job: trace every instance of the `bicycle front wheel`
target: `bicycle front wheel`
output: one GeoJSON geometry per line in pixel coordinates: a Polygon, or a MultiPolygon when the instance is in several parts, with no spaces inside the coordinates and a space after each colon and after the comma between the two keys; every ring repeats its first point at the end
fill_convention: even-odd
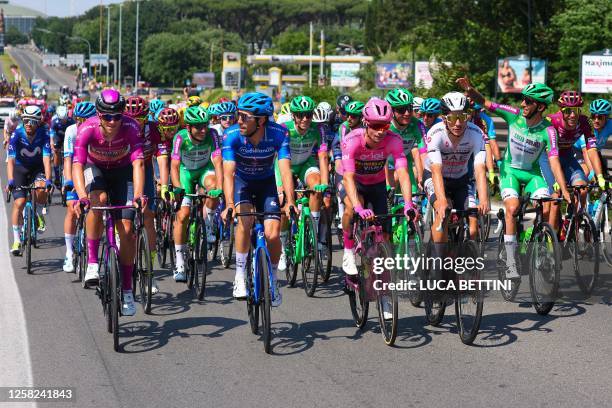
{"type": "Polygon", "coordinates": [[[257,248],[257,264],[259,280],[260,284],[260,295],[259,304],[261,316],[262,333],[262,337],[264,344],[264,351],[268,354],[270,354],[271,332],[271,297],[270,274],[269,265],[266,251],[262,248],[257,248]]]}
{"type": "Polygon", "coordinates": [[[328,281],[330,277],[333,266],[332,259],[332,230],[331,232],[332,224],[332,213],[331,209],[324,209],[321,213],[320,225],[325,225],[324,233],[325,237],[325,243],[323,243],[324,248],[321,250],[325,252],[320,255],[321,264],[321,279],[324,283],[328,281]]]}
{"type": "Polygon", "coordinates": [[[304,254],[301,265],[303,284],[304,282],[304,289],[308,297],[312,297],[316,289],[320,265],[319,258],[319,254],[317,242],[317,230],[314,223],[314,220],[310,214],[304,218],[304,254]]]}
{"type": "Polygon", "coordinates": [[[246,267],[246,272],[247,300],[246,298],[247,312],[249,317],[250,327],[253,334],[258,334],[259,328],[259,305],[256,300],[262,301],[256,298],[255,292],[253,264],[253,255],[252,250],[249,250],[246,267]]]}
{"type": "Polygon", "coordinates": [[[119,350],[119,331],[118,327],[119,323],[119,318],[121,307],[121,280],[118,263],[117,256],[113,248],[109,248],[109,256],[108,260],[109,264],[110,282],[110,309],[112,329],[113,339],[113,348],[117,353],[119,350]]]}
{"type": "Polygon", "coordinates": [[[149,251],[149,244],[146,231],[142,229],[139,235],[136,275],[138,279],[138,285],[140,293],[140,301],[145,314],[150,314],[151,309],[153,273],[152,260],[149,251]]]}
{"type": "MultiPolygon", "coordinates": [[[[394,288],[393,290],[376,290],[378,315],[382,334],[385,344],[392,346],[394,343],[397,335],[398,321],[398,296],[397,292],[394,288]]],[[[381,242],[377,244],[377,257],[384,259],[393,258],[393,251],[389,243],[385,242],[381,242]]],[[[396,283],[396,270],[393,268],[384,270],[377,278],[381,279],[383,283],[396,283]]]]}
{"type": "MultiPolygon", "coordinates": [[[[505,227],[501,232],[498,238],[497,259],[496,268],[497,266],[498,277],[499,281],[508,283],[511,286],[507,289],[504,284],[500,289],[501,294],[504,300],[509,301],[513,301],[515,298],[521,283],[520,279],[507,279],[507,256],[506,245],[504,239],[505,227]]],[[[518,270],[520,271],[521,262],[520,261],[520,254],[517,254],[517,260],[516,265],[518,270]]],[[[515,250],[520,251],[520,247],[524,243],[518,243],[519,247],[515,250]]]]}
{"type": "Polygon", "coordinates": [[[574,252],[573,260],[576,279],[581,291],[589,297],[597,283],[599,272],[599,237],[594,223],[589,215],[585,213],[580,217],[575,226],[575,230],[576,238],[574,242],[576,246],[574,252]]]}
{"type": "MultiPolygon", "coordinates": [[[[429,285],[423,294],[423,301],[427,323],[433,326],[439,326],[444,317],[446,306],[446,296],[444,293],[440,293],[434,289],[430,289],[429,285]]],[[[433,271],[428,269],[423,271],[424,277],[424,284],[426,284],[433,280],[432,277],[433,271]]],[[[431,257],[433,244],[431,241],[427,247],[427,258],[431,257]]]]}
{"type": "Polygon", "coordinates": [[[196,245],[194,253],[195,257],[194,262],[194,286],[196,290],[197,297],[200,301],[204,299],[206,286],[206,279],[208,272],[208,245],[206,239],[206,229],[204,225],[204,221],[201,219],[196,230],[196,245]]]}
{"type": "MultiPolygon", "coordinates": [[[[478,333],[483,311],[483,293],[479,285],[474,283],[480,281],[480,271],[475,268],[457,276],[458,287],[456,293],[455,311],[459,336],[462,342],[468,345],[472,344],[478,333]],[[461,281],[465,282],[469,284],[468,289],[463,290],[460,285],[461,281]]],[[[479,248],[473,240],[462,243],[463,247],[462,255],[469,259],[475,259],[479,257],[479,248]]]]}
{"type": "Polygon", "coordinates": [[[33,242],[32,234],[35,227],[34,222],[34,213],[30,206],[26,209],[26,213],[24,221],[24,227],[25,239],[23,244],[25,247],[25,258],[26,264],[27,274],[32,274],[31,263],[31,257],[33,242]]]}
{"type": "Polygon", "coordinates": [[[223,227],[223,233],[221,237],[220,254],[222,264],[225,269],[229,268],[231,262],[234,243],[234,224],[233,220],[229,222],[229,230],[227,230],[227,227],[223,227]]]}
{"type": "Polygon", "coordinates": [[[532,298],[533,306],[537,313],[541,315],[547,315],[553,308],[557,295],[559,285],[561,261],[560,260],[560,249],[556,234],[552,228],[548,223],[543,223],[535,230],[529,243],[529,254],[528,256],[529,268],[530,290],[532,298]]]}

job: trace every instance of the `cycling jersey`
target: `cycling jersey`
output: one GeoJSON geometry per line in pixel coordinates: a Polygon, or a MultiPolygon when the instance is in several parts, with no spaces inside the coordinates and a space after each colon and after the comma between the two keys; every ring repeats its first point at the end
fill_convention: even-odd
{"type": "Polygon", "coordinates": [[[559,154],[557,147],[557,133],[548,120],[543,120],[535,126],[529,127],[525,118],[521,115],[521,110],[510,106],[491,103],[490,111],[498,115],[508,123],[509,130],[508,145],[503,160],[506,163],[512,168],[527,170],[538,170],[538,161],[545,148],[548,152],[548,156],[558,156],[559,154]]]}
{"type": "Polygon", "coordinates": [[[74,119],[68,118],[64,121],[62,121],[56,117],[51,120],[50,131],[50,138],[54,145],[57,146],[63,144],[66,129],[75,123],[74,119]]]}
{"type": "Polygon", "coordinates": [[[332,144],[336,134],[332,129],[330,125],[326,123],[318,123],[317,126],[319,131],[322,136],[322,140],[325,141],[326,146],[327,144],[327,149],[330,150],[332,146],[332,144]]]}
{"type": "Polygon", "coordinates": [[[255,146],[250,143],[248,137],[240,135],[240,129],[238,124],[233,125],[225,130],[223,137],[222,156],[224,161],[232,161],[236,163],[236,174],[240,176],[243,180],[259,180],[269,178],[273,180],[274,174],[274,160],[277,155],[279,160],[284,159],[291,159],[290,144],[287,128],[275,123],[268,122],[265,126],[264,138],[255,146]]]}
{"type": "MultiPolygon", "coordinates": [[[[335,170],[336,174],[341,175],[344,173],[342,162],[342,141],[345,135],[352,131],[351,130],[348,124],[348,121],[344,121],[346,122],[341,123],[338,129],[337,135],[334,138],[332,144],[332,150],[333,158],[335,162],[335,170]]],[[[354,129],[362,128],[359,126],[354,129]]]]}
{"type": "Polygon", "coordinates": [[[588,118],[584,115],[580,115],[578,119],[578,123],[575,129],[566,129],[564,124],[562,112],[558,112],[547,116],[558,133],[558,146],[559,156],[567,156],[573,154],[573,145],[580,137],[584,135],[586,141],[587,149],[596,148],[596,141],[593,135],[591,125],[588,118]]]}
{"type": "Polygon", "coordinates": [[[194,171],[206,168],[212,163],[212,158],[217,157],[221,154],[220,149],[217,143],[217,138],[215,129],[209,129],[209,133],[201,143],[194,144],[187,129],[183,129],[176,134],[173,141],[173,145],[171,159],[180,161],[180,167],[190,171],[194,171]]]}
{"type": "Polygon", "coordinates": [[[32,167],[42,167],[42,157],[49,157],[51,153],[50,146],[49,130],[46,125],[38,128],[34,136],[31,141],[29,140],[24,127],[20,126],[14,131],[10,138],[8,146],[8,157],[14,159],[17,166],[32,167]]]}
{"type": "Polygon", "coordinates": [[[161,136],[158,130],[156,122],[146,122],[140,132],[140,136],[143,142],[143,155],[146,163],[151,163],[153,156],[157,157],[159,156],[168,155],[170,148],[170,141],[162,141],[161,136]]]}
{"type": "Polygon", "coordinates": [[[475,125],[468,122],[464,134],[455,146],[450,139],[445,123],[439,123],[435,125],[428,131],[426,139],[427,147],[427,156],[425,162],[425,169],[431,172],[431,165],[437,164],[442,166],[442,173],[444,178],[455,179],[459,179],[469,173],[469,162],[473,155],[474,165],[485,164],[486,155],[485,150],[484,135],[480,129],[475,125]]]}
{"type": "Polygon", "coordinates": [[[63,156],[72,158],[74,153],[74,143],[76,138],[78,126],[76,123],[67,128],[65,134],[63,148],[63,156]]]}
{"type": "Polygon", "coordinates": [[[327,151],[327,147],[324,134],[321,133],[316,123],[312,123],[304,135],[300,134],[296,128],[294,121],[290,121],[283,124],[284,127],[288,129],[289,135],[292,167],[296,168],[306,162],[318,153],[325,152],[327,151]]]}
{"type": "Polygon", "coordinates": [[[133,162],[144,158],[142,144],[142,140],[139,136],[140,129],[136,121],[123,115],[121,126],[118,132],[114,138],[110,140],[105,139],[101,129],[100,120],[97,116],[93,116],[85,121],[78,129],[73,158],[74,162],[84,165],[91,164],[104,169],[111,169],[129,166],[133,162]]]}
{"type": "MultiPolygon", "coordinates": [[[[596,141],[596,146],[599,151],[605,148],[608,139],[612,134],[612,120],[608,119],[604,128],[600,131],[593,129],[596,141]]],[[[584,135],[582,135],[575,144],[574,147],[580,149],[586,148],[586,143],[584,135]]]]}
{"type": "Polygon", "coordinates": [[[393,132],[399,135],[402,139],[405,154],[410,163],[411,157],[412,159],[411,152],[414,147],[420,148],[423,147],[423,140],[426,136],[427,132],[424,125],[419,119],[412,117],[409,124],[405,128],[401,130],[396,127],[395,122],[392,122],[390,129],[393,132]]]}
{"type": "Polygon", "coordinates": [[[366,185],[370,185],[385,182],[385,166],[387,157],[392,156],[395,161],[395,169],[407,168],[407,161],[404,151],[401,137],[395,133],[387,131],[384,137],[377,147],[371,148],[366,145],[365,138],[366,129],[360,128],[352,131],[346,136],[342,143],[342,160],[344,171],[355,174],[355,180],[360,183],[366,185]]]}

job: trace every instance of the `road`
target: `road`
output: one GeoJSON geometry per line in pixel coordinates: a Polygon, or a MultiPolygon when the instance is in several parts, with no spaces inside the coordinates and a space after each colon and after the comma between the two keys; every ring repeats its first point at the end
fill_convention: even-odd
{"type": "MultiPolygon", "coordinates": [[[[474,347],[464,346],[457,337],[454,316],[447,316],[439,329],[425,326],[423,310],[401,303],[400,335],[394,348],[383,345],[373,306],[369,322],[363,332],[353,326],[346,295],[340,289],[338,272],[316,292],[315,298],[307,298],[301,288],[283,288],[283,306],[273,310],[272,356],[264,354],[261,340],[250,333],[245,304],[230,297],[233,271],[214,266],[205,302],[193,301],[184,284],[175,283],[168,271],[157,270],[161,292],[155,296],[152,314],[147,316],[138,308],[137,316],[120,318],[121,353],[114,352],[97,297],[61,270],[64,251],[62,225],[64,208],[53,204],[47,217],[48,227],[33,255],[33,275],[26,275],[22,258],[4,258],[0,273],[7,279],[14,277],[22,303],[0,296],[0,310],[22,310],[23,315],[2,316],[16,328],[0,337],[0,350],[15,350],[3,363],[3,367],[20,367],[25,373],[22,377],[0,376],[0,385],[21,386],[30,379],[35,386],[74,386],[76,398],[72,403],[44,403],[43,407],[186,407],[190,406],[319,407],[353,406],[360,407],[397,406],[519,406],[592,407],[609,406],[612,401],[610,387],[612,344],[612,326],[610,322],[610,296],[603,300],[570,302],[557,306],[547,317],[537,316],[527,302],[505,303],[494,300],[485,303],[485,315],[474,347]]],[[[609,292],[612,280],[607,268],[604,285],[609,292]]],[[[340,249],[336,247],[334,265],[341,265],[340,249]]],[[[528,299],[523,289],[517,299],[528,299]]],[[[5,170],[1,170],[1,179],[6,181],[5,170]]]]}
{"type": "Polygon", "coordinates": [[[68,72],[62,69],[54,67],[44,67],[40,55],[27,48],[7,47],[7,51],[19,67],[23,75],[29,80],[34,77],[45,80],[48,85],[48,91],[57,92],[61,86],[66,85],[74,89],[75,83],[74,74],[68,72]]]}

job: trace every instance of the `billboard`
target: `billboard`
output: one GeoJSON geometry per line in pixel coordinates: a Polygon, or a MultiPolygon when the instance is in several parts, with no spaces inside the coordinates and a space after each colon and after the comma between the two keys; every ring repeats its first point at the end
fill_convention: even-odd
{"type": "Polygon", "coordinates": [[[231,90],[240,88],[241,76],[241,54],[234,52],[223,52],[223,60],[222,85],[224,90],[231,90]]]}
{"type": "Polygon", "coordinates": [[[64,64],[68,66],[81,66],[81,67],[85,66],[85,58],[84,54],[67,54],[65,60],[64,59],[64,64]]]}
{"type": "Polygon", "coordinates": [[[106,54],[90,54],[90,65],[95,66],[93,65],[97,65],[106,66],[108,63],[108,55],[106,54]]]}
{"type": "Polygon", "coordinates": [[[607,52],[600,55],[582,55],[581,70],[581,93],[612,93],[612,54],[607,50],[607,52]]]}
{"type": "Polygon", "coordinates": [[[205,89],[211,89],[215,87],[215,76],[213,72],[201,72],[199,73],[193,73],[192,78],[192,83],[196,84],[199,87],[205,89]]]}
{"type": "Polygon", "coordinates": [[[43,66],[59,66],[60,64],[60,58],[59,54],[43,54],[42,58],[42,62],[43,66]]]}
{"type": "Polygon", "coordinates": [[[510,57],[498,59],[497,80],[497,90],[502,93],[520,93],[523,87],[532,82],[546,83],[546,61],[542,59],[532,58],[533,79],[531,79],[528,71],[529,65],[529,59],[525,56],[519,56],[517,57],[510,57]]]}
{"type": "Polygon", "coordinates": [[[357,75],[359,71],[360,67],[360,63],[331,63],[331,86],[342,87],[355,87],[359,85],[359,79],[357,75]]]}
{"type": "Polygon", "coordinates": [[[382,88],[411,87],[412,70],[412,64],[403,62],[385,62],[376,64],[376,76],[375,80],[377,88],[382,88]]]}
{"type": "MultiPolygon", "coordinates": [[[[432,61],[433,62],[425,61],[416,61],[415,64],[415,75],[414,73],[415,83],[414,81],[415,86],[421,88],[430,89],[433,85],[433,78],[432,74],[438,71],[439,63],[432,61]]],[[[453,64],[450,62],[443,62],[443,64],[449,67],[453,64]]]]}

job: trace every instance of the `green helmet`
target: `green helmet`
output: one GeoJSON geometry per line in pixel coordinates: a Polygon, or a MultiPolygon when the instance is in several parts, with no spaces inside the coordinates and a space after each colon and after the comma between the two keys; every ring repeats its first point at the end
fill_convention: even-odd
{"type": "Polygon", "coordinates": [[[351,101],[345,106],[345,110],[347,114],[358,115],[362,115],[362,111],[365,105],[365,104],[359,101],[351,101]]]}
{"type": "Polygon", "coordinates": [[[189,125],[193,125],[204,124],[209,121],[209,116],[205,109],[199,106],[193,106],[188,108],[187,108],[184,114],[184,122],[189,125]]]}
{"type": "Polygon", "coordinates": [[[553,90],[544,84],[540,83],[532,83],[525,86],[522,90],[522,95],[533,99],[539,102],[543,103],[547,105],[552,103],[554,92],[553,90]]]}
{"type": "Polygon", "coordinates": [[[310,97],[301,95],[292,99],[290,103],[290,109],[291,113],[302,113],[302,112],[306,113],[313,112],[315,108],[315,103],[310,97]]]}
{"type": "Polygon", "coordinates": [[[398,107],[411,105],[413,102],[413,96],[410,91],[404,88],[395,88],[387,93],[385,99],[393,108],[398,107]]]}

